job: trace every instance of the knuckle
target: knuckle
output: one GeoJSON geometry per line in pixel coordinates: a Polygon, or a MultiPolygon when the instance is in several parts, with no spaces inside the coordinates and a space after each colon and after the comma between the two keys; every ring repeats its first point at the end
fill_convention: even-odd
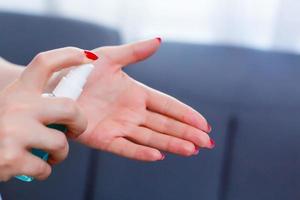
{"type": "Polygon", "coordinates": [[[0,125],[0,137],[1,145],[2,145],[7,147],[12,146],[15,141],[15,137],[20,134],[20,131],[19,127],[13,126],[11,124],[11,120],[7,119],[3,120],[1,120],[0,125]]]}
{"type": "Polygon", "coordinates": [[[151,133],[148,133],[144,135],[144,141],[146,145],[152,145],[153,142],[152,135],[151,133]]]}
{"type": "Polygon", "coordinates": [[[87,129],[88,125],[88,119],[85,117],[83,117],[82,120],[82,125],[83,123],[82,128],[82,132],[83,132],[87,129]]]}
{"type": "Polygon", "coordinates": [[[2,182],[6,182],[12,177],[10,175],[6,175],[2,174],[4,175],[0,175],[0,181],[2,182]]]}
{"type": "Polygon", "coordinates": [[[41,180],[45,179],[50,176],[51,172],[51,167],[46,163],[42,161],[36,166],[36,178],[37,178],[41,180]]]}
{"type": "Polygon", "coordinates": [[[172,127],[171,123],[166,119],[168,118],[162,118],[160,121],[161,126],[163,130],[163,131],[167,131],[168,130],[172,127]]]}
{"type": "Polygon", "coordinates": [[[184,145],[182,145],[183,155],[188,156],[194,155],[193,154],[195,151],[195,146],[192,144],[188,144],[188,143],[184,145]]]}
{"type": "Polygon", "coordinates": [[[12,126],[10,126],[6,123],[2,123],[2,119],[1,121],[0,132],[1,143],[3,143],[5,138],[9,137],[12,130],[12,126]]]}
{"type": "Polygon", "coordinates": [[[77,52],[81,52],[81,49],[73,46],[67,46],[69,47],[65,47],[66,52],[67,51],[74,52],[76,53],[77,52]]]}
{"type": "Polygon", "coordinates": [[[78,134],[81,134],[85,132],[87,128],[88,124],[88,122],[86,118],[84,117],[83,116],[80,120],[80,124],[79,122],[77,129],[78,129],[78,134]]]}
{"type": "Polygon", "coordinates": [[[77,110],[78,112],[77,106],[74,100],[70,99],[69,100],[68,98],[64,100],[63,105],[65,109],[68,113],[72,115],[75,114],[76,114],[77,110]]]}
{"type": "Polygon", "coordinates": [[[45,163],[41,161],[40,163],[39,161],[39,165],[38,163],[36,167],[37,175],[40,175],[45,174],[45,173],[47,169],[47,167],[45,163]]]}
{"type": "Polygon", "coordinates": [[[39,53],[34,57],[33,61],[37,64],[43,64],[47,63],[47,53],[45,52],[41,52],[39,53]]]}
{"type": "Polygon", "coordinates": [[[4,156],[1,156],[0,159],[0,167],[1,171],[3,171],[8,168],[9,168],[9,166],[7,162],[2,158],[4,156]]]}
{"type": "Polygon", "coordinates": [[[64,50],[68,52],[73,55],[74,55],[73,59],[78,59],[78,61],[81,61],[85,57],[83,53],[83,50],[79,48],[71,46],[67,46],[69,47],[65,47],[64,50]]]}
{"type": "Polygon", "coordinates": [[[9,116],[13,114],[18,114],[22,112],[24,112],[29,109],[30,106],[25,103],[19,103],[17,104],[12,105],[10,104],[6,105],[4,110],[3,110],[1,115],[2,117],[7,116],[9,116]]]}
{"type": "Polygon", "coordinates": [[[55,144],[55,149],[59,151],[64,151],[68,149],[68,142],[64,134],[57,134],[59,135],[57,140],[55,144]]]}
{"type": "Polygon", "coordinates": [[[168,150],[171,152],[175,152],[184,156],[189,156],[194,154],[195,149],[194,145],[188,142],[184,142],[178,141],[179,140],[172,138],[174,139],[170,139],[168,146],[168,150]]]}
{"type": "MultiPolygon", "coordinates": [[[[13,147],[14,145],[15,147],[15,137],[14,139],[11,135],[13,134],[6,133],[5,136],[0,138],[1,139],[1,143],[0,145],[4,148],[9,148],[9,149],[13,147]]],[[[1,155],[6,155],[6,152],[5,152],[1,155]]]]}
{"type": "Polygon", "coordinates": [[[179,152],[181,147],[181,145],[180,147],[174,138],[170,138],[167,143],[167,150],[171,152],[179,152]]]}
{"type": "Polygon", "coordinates": [[[142,113],[141,112],[140,120],[139,124],[142,125],[143,125],[147,124],[148,120],[149,122],[148,117],[146,112],[142,113]]]}
{"type": "Polygon", "coordinates": [[[3,153],[2,151],[0,165],[1,166],[5,168],[6,167],[10,167],[12,165],[19,159],[20,153],[13,149],[6,149],[3,153]]]}
{"type": "Polygon", "coordinates": [[[186,139],[190,139],[192,135],[191,134],[191,128],[187,125],[182,125],[181,130],[182,134],[182,138],[186,139]]]}
{"type": "Polygon", "coordinates": [[[136,48],[138,47],[134,45],[132,45],[131,52],[130,50],[131,56],[135,61],[139,61],[143,59],[142,58],[140,51],[136,48]]]}
{"type": "Polygon", "coordinates": [[[67,142],[64,153],[63,160],[66,159],[69,153],[69,145],[67,142]]]}
{"type": "MultiPolygon", "coordinates": [[[[10,100],[10,97],[3,99],[3,98],[1,99],[5,101],[1,101],[1,107],[2,107],[0,111],[1,120],[0,122],[4,120],[2,119],[6,119],[6,117],[11,115],[12,114],[18,114],[23,111],[29,108],[28,103],[22,102],[23,103],[15,101],[20,97],[16,95],[17,96],[12,96],[10,100]]],[[[5,124],[4,122],[3,124],[5,124]]]]}
{"type": "Polygon", "coordinates": [[[62,108],[65,112],[67,118],[76,116],[78,113],[78,108],[75,102],[76,101],[71,100],[73,99],[66,99],[68,98],[62,100],[62,107],[64,108],[62,108]]]}

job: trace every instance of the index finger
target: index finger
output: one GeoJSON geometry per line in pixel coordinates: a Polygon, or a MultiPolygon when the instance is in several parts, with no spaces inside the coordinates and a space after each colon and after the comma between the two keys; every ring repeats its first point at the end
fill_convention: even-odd
{"type": "Polygon", "coordinates": [[[138,42],[117,46],[103,47],[93,50],[99,54],[104,55],[113,63],[117,65],[117,69],[119,69],[130,64],[143,60],[149,57],[155,53],[158,49],[160,45],[162,39],[158,38],[154,38],[156,39],[152,39],[138,42]]]}
{"type": "Polygon", "coordinates": [[[93,53],[88,51],[85,51],[81,49],[73,47],[67,47],[63,48],[52,50],[40,53],[35,57],[21,75],[21,79],[27,87],[35,90],[39,92],[42,92],[48,80],[54,72],[58,71],[64,68],[89,63],[93,61],[98,58],[95,54],[92,57],[93,53]]]}

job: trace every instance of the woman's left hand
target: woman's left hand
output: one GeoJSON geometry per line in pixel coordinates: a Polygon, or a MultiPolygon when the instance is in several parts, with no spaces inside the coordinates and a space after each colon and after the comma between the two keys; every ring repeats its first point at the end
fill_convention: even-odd
{"type": "Polygon", "coordinates": [[[111,47],[102,47],[93,51],[101,58],[93,64],[96,66],[85,87],[84,91],[80,97],[79,102],[88,119],[89,124],[87,129],[77,140],[86,145],[94,148],[111,152],[129,158],[146,161],[153,161],[162,160],[165,156],[159,151],[165,151],[185,156],[190,156],[198,153],[199,148],[213,148],[214,142],[210,138],[208,134],[212,129],[203,116],[190,107],[182,103],[174,98],[146,86],[133,79],[121,70],[123,67],[147,58],[153,54],[160,46],[160,39],[153,39],[151,40],[126,45],[111,47]]]}

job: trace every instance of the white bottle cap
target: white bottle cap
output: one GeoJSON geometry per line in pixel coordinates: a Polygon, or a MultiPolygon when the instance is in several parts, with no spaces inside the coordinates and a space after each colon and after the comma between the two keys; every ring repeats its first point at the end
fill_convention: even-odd
{"type": "Polygon", "coordinates": [[[53,93],[56,97],[65,97],[70,98],[74,100],[76,100],[80,95],[86,82],[89,75],[92,71],[94,67],[92,64],[84,64],[72,70],[64,77],[62,79],[54,90],[53,93]]]}

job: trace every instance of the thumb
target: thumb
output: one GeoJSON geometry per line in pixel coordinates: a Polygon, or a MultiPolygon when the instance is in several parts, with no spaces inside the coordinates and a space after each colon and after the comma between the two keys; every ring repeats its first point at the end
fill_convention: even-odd
{"type": "Polygon", "coordinates": [[[117,46],[101,47],[97,49],[94,50],[95,53],[105,57],[110,60],[110,62],[117,65],[119,69],[130,64],[138,62],[147,58],[154,54],[158,49],[162,40],[159,38],[154,38],[156,39],[152,39],[123,45],[117,46]]]}

